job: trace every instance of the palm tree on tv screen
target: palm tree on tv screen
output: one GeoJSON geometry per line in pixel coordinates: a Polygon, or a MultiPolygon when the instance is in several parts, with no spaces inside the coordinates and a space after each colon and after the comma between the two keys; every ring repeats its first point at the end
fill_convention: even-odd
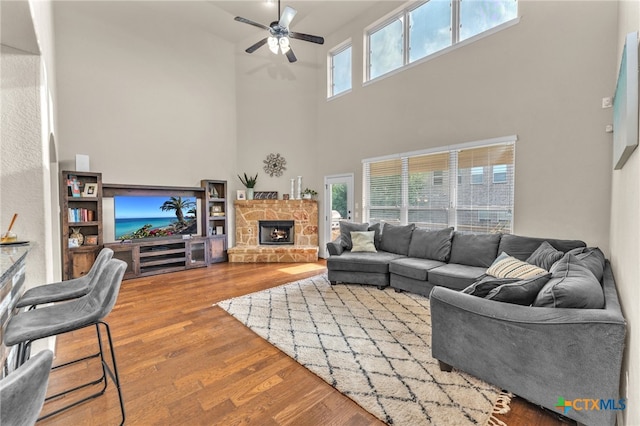
{"type": "Polygon", "coordinates": [[[175,210],[175,212],[177,219],[180,224],[186,224],[183,212],[183,209],[188,209],[195,206],[195,202],[188,200],[183,200],[182,197],[170,197],[170,199],[164,202],[160,209],[163,211],[170,211],[175,210]]]}

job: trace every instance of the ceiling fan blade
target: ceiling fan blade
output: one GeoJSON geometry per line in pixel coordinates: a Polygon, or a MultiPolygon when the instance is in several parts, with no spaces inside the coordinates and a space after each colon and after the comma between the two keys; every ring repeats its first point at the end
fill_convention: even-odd
{"type": "Polygon", "coordinates": [[[290,63],[296,62],[297,60],[297,59],[292,49],[290,49],[286,52],[286,56],[290,63]]]}
{"type": "Polygon", "coordinates": [[[237,17],[234,18],[236,21],[248,24],[262,29],[269,30],[269,27],[268,27],[264,25],[250,20],[242,17],[237,16],[237,17]]]}
{"type": "Polygon", "coordinates": [[[295,16],[297,12],[296,10],[288,6],[286,6],[280,18],[279,22],[279,26],[284,28],[288,28],[292,20],[295,16]]]}
{"type": "Polygon", "coordinates": [[[256,43],[245,50],[245,52],[250,53],[252,53],[267,43],[268,38],[264,38],[256,43]]]}
{"type": "Polygon", "coordinates": [[[293,32],[289,32],[289,37],[301,40],[315,43],[320,44],[324,44],[324,38],[319,36],[312,35],[301,33],[293,32]]]}

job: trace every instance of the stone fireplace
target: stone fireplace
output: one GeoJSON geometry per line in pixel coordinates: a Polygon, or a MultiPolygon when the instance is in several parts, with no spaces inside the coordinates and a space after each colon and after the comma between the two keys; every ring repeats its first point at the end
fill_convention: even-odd
{"type": "Polygon", "coordinates": [[[229,262],[315,262],[318,258],[318,209],[317,202],[313,200],[235,200],[235,247],[228,249],[229,262]]]}

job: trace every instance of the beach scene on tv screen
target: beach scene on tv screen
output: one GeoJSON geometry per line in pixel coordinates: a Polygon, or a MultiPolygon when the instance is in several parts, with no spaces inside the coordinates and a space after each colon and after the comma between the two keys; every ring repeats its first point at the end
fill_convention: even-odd
{"type": "Polygon", "coordinates": [[[114,196],[115,225],[115,240],[122,240],[161,237],[169,237],[174,235],[197,234],[197,203],[195,197],[152,196],[114,196]]]}

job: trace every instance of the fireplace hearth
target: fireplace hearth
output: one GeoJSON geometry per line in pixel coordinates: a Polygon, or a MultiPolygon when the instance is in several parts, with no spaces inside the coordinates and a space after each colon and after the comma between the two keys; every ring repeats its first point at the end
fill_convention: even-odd
{"type": "Polygon", "coordinates": [[[294,245],[294,221],[282,220],[258,220],[259,232],[259,245],[294,245]]]}

